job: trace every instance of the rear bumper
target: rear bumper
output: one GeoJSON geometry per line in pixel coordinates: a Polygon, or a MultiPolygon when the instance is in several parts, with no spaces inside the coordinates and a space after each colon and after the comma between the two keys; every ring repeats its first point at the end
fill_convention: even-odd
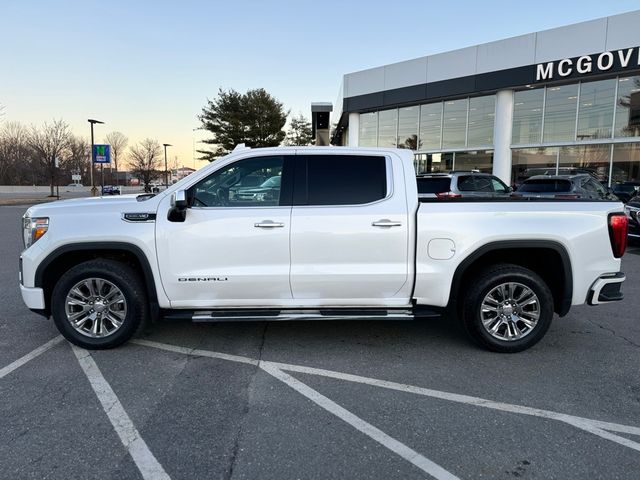
{"type": "Polygon", "coordinates": [[[597,305],[622,300],[624,296],[621,290],[622,283],[627,279],[623,272],[615,272],[617,273],[605,274],[603,275],[595,281],[590,290],[587,301],[588,305],[597,305]]]}
{"type": "Polygon", "coordinates": [[[45,303],[43,289],[39,288],[26,287],[20,284],[21,295],[24,302],[27,307],[32,310],[44,310],[46,306],[45,303]]]}

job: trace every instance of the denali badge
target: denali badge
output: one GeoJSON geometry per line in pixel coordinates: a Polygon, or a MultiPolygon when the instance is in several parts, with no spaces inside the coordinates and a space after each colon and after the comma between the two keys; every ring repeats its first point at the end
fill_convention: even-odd
{"type": "Polygon", "coordinates": [[[205,276],[197,276],[195,277],[178,277],[178,282],[221,282],[228,281],[228,277],[205,276]]]}

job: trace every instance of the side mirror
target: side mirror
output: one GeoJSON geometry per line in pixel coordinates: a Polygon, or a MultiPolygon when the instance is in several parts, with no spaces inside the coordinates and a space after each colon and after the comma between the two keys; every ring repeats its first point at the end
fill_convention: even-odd
{"type": "Polygon", "coordinates": [[[184,222],[186,218],[186,214],[188,206],[187,195],[185,190],[178,190],[172,194],[170,202],[171,207],[168,212],[167,219],[172,222],[184,222]]]}

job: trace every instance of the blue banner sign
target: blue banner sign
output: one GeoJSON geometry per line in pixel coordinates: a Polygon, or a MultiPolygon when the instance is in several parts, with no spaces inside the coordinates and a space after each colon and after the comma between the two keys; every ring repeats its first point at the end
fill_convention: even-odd
{"type": "Polygon", "coordinates": [[[110,164],[110,145],[106,144],[97,144],[93,146],[93,155],[94,163],[101,164],[110,164]]]}

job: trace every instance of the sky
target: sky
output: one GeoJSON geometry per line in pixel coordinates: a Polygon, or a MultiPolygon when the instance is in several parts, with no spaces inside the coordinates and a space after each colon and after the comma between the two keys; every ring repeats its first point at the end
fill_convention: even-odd
{"type": "Polygon", "coordinates": [[[539,0],[532,2],[497,0],[460,0],[447,2],[427,0],[358,0],[292,1],[286,0],[174,1],[112,0],[94,1],[0,0],[0,104],[5,106],[2,122],[19,121],[28,125],[63,118],[75,133],[89,139],[88,117],[106,122],[95,127],[96,143],[101,143],[108,132],[120,131],[129,137],[131,145],[147,137],[173,145],[167,152],[172,164],[198,168],[204,164],[194,159],[194,147],[202,148],[197,142],[208,136],[199,127],[198,115],[208,98],[214,98],[220,88],[241,91],[262,87],[283,103],[286,110],[309,117],[311,101],[336,101],[341,81],[345,73],[633,10],[640,9],[640,0],[539,0]]]}

